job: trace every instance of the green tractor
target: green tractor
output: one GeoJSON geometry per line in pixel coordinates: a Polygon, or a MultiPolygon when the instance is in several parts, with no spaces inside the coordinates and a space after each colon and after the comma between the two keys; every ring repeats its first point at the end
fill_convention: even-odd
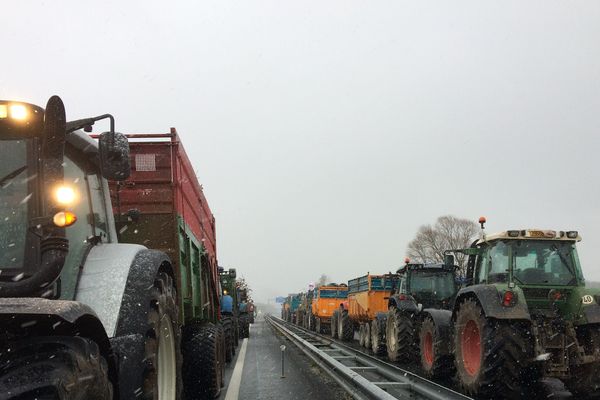
{"type": "MultiPolygon", "coordinates": [[[[559,231],[527,229],[506,231],[482,237],[466,249],[449,251],[468,255],[466,284],[457,294],[452,316],[453,326],[452,339],[458,380],[467,394],[486,397],[501,394],[507,397],[515,397],[523,394],[543,377],[559,378],[577,398],[600,394],[600,382],[597,378],[600,362],[600,291],[586,288],[575,244],[582,239],[576,231],[559,231]]],[[[485,221],[482,217],[480,223],[483,230],[485,221]]]]}
{"type": "Polygon", "coordinates": [[[224,268],[219,267],[220,282],[223,296],[228,295],[232,297],[232,308],[231,312],[221,310],[222,316],[222,324],[224,328],[225,334],[226,361],[230,362],[235,354],[235,350],[239,343],[239,321],[238,294],[236,288],[236,269],[231,268],[225,272],[224,268]]]}
{"type": "Polygon", "coordinates": [[[429,378],[437,378],[449,376],[453,372],[451,351],[447,340],[435,340],[436,337],[449,337],[454,300],[459,288],[456,279],[456,272],[457,268],[452,257],[446,257],[446,262],[439,264],[420,264],[410,263],[406,258],[406,265],[397,271],[400,278],[398,287],[393,295],[389,299],[386,323],[386,345],[388,357],[391,361],[411,362],[419,358],[422,371],[429,378]]]}

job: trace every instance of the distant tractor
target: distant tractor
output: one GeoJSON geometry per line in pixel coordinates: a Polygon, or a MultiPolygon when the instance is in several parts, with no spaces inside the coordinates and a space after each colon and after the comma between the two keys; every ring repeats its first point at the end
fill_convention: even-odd
{"type": "Polygon", "coordinates": [[[389,299],[386,326],[386,347],[389,360],[395,362],[411,362],[419,359],[424,374],[431,379],[450,375],[453,371],[452,366],[452,354],[448,341],[440,338],[447,338],[450,330],[452,313],[451,311],[458,288],[456,281],[456,268],[453,257],[449,256],[444,264],[412,264],[406,259],[406,265],[397,271],[400,278],[399,284],[395,292],[389,299]]]}
{"type": "MultiPolygon", "coordinates": [[[[577,398],[599,394],[600,346],[600,291],[586,288],[575,244],[582,239],[576,231],[560,231],[527,229],[506,231],[481,237],[469,248],[454,251],[468,255],[466,286],[458,292],[453,310],[453,343],[458,380],[468,394],[487,397],[495,393],[506,393],[508,398],[521,388],[531,387],[542,377],[560,378],[577,398]]],[[[483,229],[485,218],[480,220],[483,229]]]]}
{"type": "Polygon", "coordinates": [[[292,294],[290,295],[289,322],[296,324],[298,314],[297,312],[299,307],[300,307],[302,300],[302,296],[301,292],[296,294],[292,294]]]}
{"type": "Polygon", "coordinates": [[[253,312],[253,305],[251,300],[249,297],[249,292],[248,288],[244,286],[240,286],[240,282],[239,281],[237,287],[239,306],[239,329],[241,338],[249,338],[249,327],[251,322],[250,313],[250,309],[252,306],[252,314],[253,312]]]}
{"type": "Polygon", "coordinates": [[[289,296],[285,297],[283,304],[282,302],[281,313],[281,317],[284,321],[291,322],[291,311],[290,313],[291,301],[292,295],[287,295],[289,296]]]}
{"type": "Polygon", "coordinates": [[[308,324],[307,328],[315,331],[319,333],[329,333],[331,329],[331,319],[334,312],[343,302],[347,301],[348,288],[346,284],[339,284],[332,283],[319,287],[313,290],[312,300],[307,319],[308,324]]]}
{"type": "Polygon", "coordinates": [[[358,330],[359,336],[359,342],[362,346],[373,349],[376,354],[383,354],[386,348],[385,341],[385,327],[388,305],[388,299],[393,293],[398,283],[398,276],[394,274],[374,275],[370,274],[348,281],[348,296],[347,301],[341,303],[339,308],[332,315],[331,335],[346,341],[353,339],[355,331],[358,330]]]}
{"type": "Polygon", "coordinates": [[[230,314],[222,311],[222,323],[225,331],[226,349],[226,361],[229,362],[232,360],[239,342],[239,307],[238,294],[236,288],[236,271],[233,267],[226,271],[220,267],[220,280],[223,296],[231,296],[232,310],[230,314]]]}

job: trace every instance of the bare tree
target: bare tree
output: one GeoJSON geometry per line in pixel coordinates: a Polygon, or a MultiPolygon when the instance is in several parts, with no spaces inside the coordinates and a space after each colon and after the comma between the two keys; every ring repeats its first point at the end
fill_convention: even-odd
{"type": "Polygon", "coordinates": [[[318,280],[316,284],[316,287],[318,287],[326,285],[328,283],[329,277],[325,274],[321,274],[321,275],[318,280]]]}
{"type": "MultiPolygon", "coordinates": [[[[445,250],[454,249],[460,249],[469,247],[472,241],[476,236],[478,232],[477,224],[472,221],[455,217],[450,215],[439,217],[434,225],[424,225],[420,227],[415,237],[409,244],[407,250],[407,254],[410,259],[415,262],[443,262],[443,254],[445,250]]],[[[466,256],[461,254],[456,254],[456,264],[459,265],[461,275],[464,275],[466,264],[466,256]]]]}

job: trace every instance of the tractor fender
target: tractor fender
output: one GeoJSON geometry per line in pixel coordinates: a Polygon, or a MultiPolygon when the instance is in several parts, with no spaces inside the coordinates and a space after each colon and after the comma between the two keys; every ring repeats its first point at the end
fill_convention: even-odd
{"type": "Polygon", "coordinates": [[[501,295],[496,286],[482,284],[467,287],[460,290],[457,294],[454,304],[453,317],[455,317],[459,307],[463,300],[469,298],[474,298],[479,303],[483,310],[484,314],[487,318],[521,320],[531,320],[530,314],[523,295],[520,290],[515,290],[520,295],[519,300],[515,305],[508,307],[502,305],[501,295]]]}
{"type": "Polygon", "coordinates": [[[447,355],[451,353],[450,345],[452,336],[452,311],[439,309],[423,309],[420,320],[423,321],[427,316],[431,317],[435,325],[436,329],[437,338],[435,338],[441,342],[439,348],[441,353],[447,355]]]}
{"type": "Polygon", "coordinates": [[[415,300],[410,296],[403,300],[401,300],[396,296],[392,296],[389,301],[388,308],[395,307],[399,310],[411,314],[415,314],[419,313],[419,308],[415,300]]]}
{"type": "Polygon", "coordinates": [[[77,301],[61,300],[51,300],[40,298],[0,298],[0,324],[5,332],[9,332],[20,337],[53,336],[79,336],[87,338],[93,341],[98,345],[100,352],[108,364],[108,374],[116,394],[119,392],[118,363],[104,326],[92,308],[77,301]]]}
{"type": "MultiPolygon", "coordinates": [[[[115,336],[117,324],[130,270],[132,269],[138,254],[147,250],[143,246],[131,244],[100,244],[91,249],[86,259],[78,284],[75,300],[88,305],[95,311],[103,324],[109,337],[115,336]]],[[[146,271],[149,276],[151,271],[146,271]]],[[[153,274],[151,280],[155,275],[153,274]]]]}

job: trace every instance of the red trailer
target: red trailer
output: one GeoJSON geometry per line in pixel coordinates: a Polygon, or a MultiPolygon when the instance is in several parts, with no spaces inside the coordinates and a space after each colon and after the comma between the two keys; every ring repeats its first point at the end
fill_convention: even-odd
{"type": "MultiPolygon", "coordinates": [[[[111,192],[120,241],[141,244],[147,247],[161,250],[168,254],[175,266],[181,321],[192,330],[197,330],[221,339],[217,340],[217,353],[214,357],[216,374],[209,371],[208,366],[195,364],[199,361],[190,358],[188,372],[203,375],[198,377],[198,390],[205,391],[210,389],[209,397],[218,394],[220,387],[216,382],[222,369],[226,352],[233,354],[233,326],[228,318],[222,319],[220,313],[220,288],[216,248],[215,220],[196,175],[175,128],[171,128],[169,134],[142,134],[128,135],[130,150],[131,176],[123,182],[111,182],[111,192]]],[[[184,375],[186,374],[185,351],[184,347],[184,375]]],[[[190,336],[183,331],[183,337],[190,336]]]]}

